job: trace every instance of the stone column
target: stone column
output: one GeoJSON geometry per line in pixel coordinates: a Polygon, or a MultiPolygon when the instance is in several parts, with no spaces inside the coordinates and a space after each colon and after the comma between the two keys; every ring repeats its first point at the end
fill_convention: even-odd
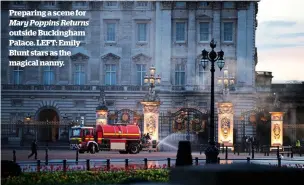
{"type": "Polygon", "coordinates": [[[196,3],[188,3],[189,10],[188,22],[188,40],[187,38],[188,51],[186,67],[186,75],[187,79],[186,84],[186,89],[189,90],[193,90],[193,86],[195,81],[195,73],[192,72],[195,70],[196,56],[196,47],[195,47],[197,42],[196,39],[196,26],[195,13],[196,3]]]}
{"type": "Polygon", "coordinates": [[[149,133],[153,141],[154,140],[159,141],[159,110],[160,102],[156,101],[157,102],[144,102],[144,101],[140,103],[143,105],[144,119],[144,132],[143,134],[149,133]]]}
{"type": "Polygon", "coordinates": [[[220,102],[222,103],[218,103],[218,142],[227,146],[232,147],[233,145],[233,133],[234,113],[234,108],[232,103],[228,102],[220,102]]]}
{"type": "Polygon", "coordinates": [[[236,74],[237,78],[237,82],[235,83],[247,83],[246,80],[247,73],[248,71],[246,70],[247,64],[246,66],[247,52],[247,44],[243,41],[247,41],[247,10],[245,9],[239,9],[237,13],[238,20],[237,25],[236,51],[237,59],[237,64],[236,68],[237,70],[236,74]]]}
{"type": "Polygon", "coordinates": [[[168,2],[156,2],[157,4],[156,8],[156,12],[160,12],[160,16],[157,16],[156,25],[156,57],[155,57],[157,65],[155,66],[161,66],[158,69],[162,78],[162,82],[163,88],[169,88],[171,84],[170,78],[171,74],[171,55],[172,33],[172,29],[171,25],[172,19],[171,12],[172,14],[171,8],[172,10],[172,2],[166,1],[168,2]],[[161,10],[158,9],[160,8],[161,10]]]}
{"type": "Polygon", "coordinates": [[[291,131],[291,142],[293,145],[296,141],[297,136],[296,136],[297,134],[296,129],[297,131],[296,126],[296,116],[297,118],[296,112],[296,108],[291,108],[290,115],[290,121],[291,129],[290,127],[291,131]]]}
{"type": "Polygon", "coordinates": [[[270,112],[271,116],[271,146],[282,146],[283,144],[283,118],[284,112],[270,112]]]}
{"type": "Polygon", "coordinates": [[[99,127],[103,125],[107,125],[108,110],[104,108],[105,109],[97,107],[96,110],[96,130],[99,130],[99,127]]]}

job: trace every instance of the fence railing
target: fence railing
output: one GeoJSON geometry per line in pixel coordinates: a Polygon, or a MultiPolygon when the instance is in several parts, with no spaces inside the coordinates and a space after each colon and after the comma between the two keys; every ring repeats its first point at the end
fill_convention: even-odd
{"type": "MultiPolygon", "coordinates": [[[[128,170],[129,169],[149,169],[149,166],[155,166],[151,168],[157,168],[156,165],[149,165],[149,163],[162,163],[161,168],[165,169],[170,168],[175,166],[173,162],[177,160],[173,158],[162,159],[150,160],[148,158],[133,160],[127,159],[123,159],[112,161],[111,159],[99,160],[94,160],[90,159],[75,161],[77,160],[69,160],[65,159],[60,161],[53,162],[49,162],[40,160],[31,163],[27,162],[19,162],[18,164],[21,166],[30,166],[35,168],[34,172],[39,172],[44,171],[42,167],[52,167],[57,166],[61,167],[53,171],[61,171],[65,172],[69,171],[69,165],[80,165],[84,167],[80,170],[92,171],[96,171],[96,169],[107,171],[116,169],[118,168],[112,164],[121,164],[117,166],[122,166],[122,169],[128,170]],[[140,163],[139,168],[134,168],[135,165],[130,163],[136,163],[136,164],[140,163]],[[99,167],[96,167],[95,163],[100,163],[99,167]]],[[[265,161],[267,162],[271,161],[276,163],[274,165],[280,167],[289,167],[286,165],[282,165],[282,161],[281,157],[273,159],[252,159],[248,157],[244,159],[233,159],[229,160],[223,159],[218,158],[218,164],[226,164],[238,162],[247,163],[252,163],[265,161]]],[[[200,159],[197,157],[193,159],[193,165],[197,166],[206,164],[206,159],[200,159]]],[[[300,162],[304,164],[304,160],[284,160],[283,161],[295,163],[300,162]]],[[[299,167],[304,169],[304,165],[299,167]]]]}

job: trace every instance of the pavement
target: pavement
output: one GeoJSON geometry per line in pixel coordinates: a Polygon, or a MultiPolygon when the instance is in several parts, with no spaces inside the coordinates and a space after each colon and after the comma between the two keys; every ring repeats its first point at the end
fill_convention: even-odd
{"type": "MultiPolygon", "coordinates": [[[[120,154],[115,151],[103,151],[94,154],[86,153],[82,154],[78,154],[79,160],[84,160],[89,159],[94,160],[117,159],[133,159],[142,160],[146,158],[150,160],[165,160],[168,158],[172,158],[172,159],[176,158],[176,152],[151,152],[151,153],[144,151],[137,154],[120,154]]],[[[57,150],[49,149],[48,153],[48,157],[49,161],[52,160],[59,160],[61,161],[65,159],[70,160],[76,160],[76,150],[57,150]]],[[[28,155],[30,154],[30,150],[23,150],[25,149],[20,150],[16,149],[16,161],[35,161],[32,159],[28,159],[28,155]]],[[[1,160],[13,160],[13,149],[1,149],[1,160]]],[[[231,153],[228,153],[228,160],[236,160],[240,159],[244,160],[248,157],[252,157],[246,153],[240,153],[240,155],[235,154],[231,153]]],[[[275,154],[270,154],[270,156],[265,156],[259,153],[255,153],[255,159],[260,159],[277,160],[275,154]]],[[[198,152],[193,152],[192,155],[193,158],[205,159],[205,156],[202,152],[201,156],[198,152]]],[[[38,150],[38,159],[45,160],[45,150],[38,150]]],[[[304,157],[294,156],[294,158],[284,157],[283,160],[303,160],[304,162],[304,157]]],[[[225,159],[225,154],[220,153],[219,156],[221,159],[225,159]]]]}

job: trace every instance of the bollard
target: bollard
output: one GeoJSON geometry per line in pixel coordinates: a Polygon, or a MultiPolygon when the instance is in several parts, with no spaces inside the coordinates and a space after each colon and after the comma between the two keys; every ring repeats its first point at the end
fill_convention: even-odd
{"type": "Polygon", "coordinates": [[[224,144],[222,144],[222,152],[224,155],[225,150],[224,152],[224,144]]]}
{"type": "Polygon", "coordinates": [[[37,172],[40,172],[41,166],[41,161],[39,160],[37,160],[37,172]]]}
{"type": "Polygon", "coordinates": [[[171,166],[171,159],[169,158],[167,158],[167,165],[169,169],[171,166]]]}
{"type": "Polygon", "coordinates": [[[293,148],[291,148],[291,158],[293,158],[293,148]]]}
{"type": "Polygon", "coordinates": [[[240,145],[238,145],[237,150],[238,156],[240,153],[240,145]]]}
{"type": "Polygon", "coordinates": [[[48,148],[46,148],[45,151],[45,165],[48,165],[48,148]]]}
{"type": "Polygon", "coordinates": [[[281,157],[279,155],[279,146],[277,146],[277,158],[281,157]]]}
{"type": "Polygon", "coordinates": [[[76,152],[76,165],[78,165],[79,155],[79,151],[77,147],[76,152]]]}
{"type": "Polygon", "coordinates": [[[247,157],[247,163],[250,164],[250,157],[247,157]]]}
{"type": "Polygon", "coordinates": [[[63,172],[65,173],[67,170],[67,160],[65,158],[63,161],[63,172]]]}
{"type": "Polygon", "coordinates": [[[228,158],[228,146],[225,146],[225,160],[229,159],[228,158]]]}
{"type": "Polygon", "coordinates": [[[220,164],[220,160],[221,160],[219,156],[217,159],[217,163],[220,164]]]}
{"type": "Polygon", "coordinates": [[[129,166],[129,163],[128,165],[129,161],[128,159],[125,159],[125,169],[127,170],[129,166]]]}
{"type": "Polygon", "coordinates": [[[16,152],[17,151],[13,150],[13,162],[16,162],[16,152]]]}
{"type": "Polygon", "coordinates": [[[281,167],[281,157],[279,157],[278,160],[278,167],[281,167]]]}
{"type": "Polygon", "coordinates": [[[87,171],[90,171],[90,159],[87,159],[86,162],[86,167],[87,171]]]}
{"type": "Polygon", "coordinates": [[[234,149],[233,150],[235,156],[236,153],[236,145],[234,145],[234,149]]]}
{"type": "Polygon", "coordinates": [[[110,159],[107,159],[106,162],[106,168],[108,172],[110,169],[110,159]]]}
{"type": "Polygon", "coordinates": [[[198,157],[195,157],[195,165],[198,166],[199,164],[199,162],[198,157]]]}
{"type": "Polygon", "coordinates": [[[254,146],[252,144],[252,150],[251,148],[252,152],[251,150],[252,157],[251,155],[252,159],[254,159],[254,154],[255,150],[254,152],[254,146]]]}
{"type": "Polygon", "coordinates": [[[148,169],[148,159],[146,158],[144,158],[144,169],[148,169]]]}

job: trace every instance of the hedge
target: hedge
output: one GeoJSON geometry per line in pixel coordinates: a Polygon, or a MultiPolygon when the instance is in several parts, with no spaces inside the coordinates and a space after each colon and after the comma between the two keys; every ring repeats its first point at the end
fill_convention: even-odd
{"type": "Polygon", "coordinates": [[[150,181],[155,182],[168,182],[169,178],[169,170],[165,169],[149,169],[147,170],[137,170],[115,171],[95,171],[69,172],[63,173],[65,172],[51,172],[53,173],[48,172],[44,173],[45,172],[35,173],[23,173],[22,175],[13,177],[9,177],[5,179],[1,179],[1,184],[4,185],[49,185],[78,184],[91,184],[89,185],[98,184],[119,184],[130,183],[131,181],[136,182],[146,182],[150,181]]]}

